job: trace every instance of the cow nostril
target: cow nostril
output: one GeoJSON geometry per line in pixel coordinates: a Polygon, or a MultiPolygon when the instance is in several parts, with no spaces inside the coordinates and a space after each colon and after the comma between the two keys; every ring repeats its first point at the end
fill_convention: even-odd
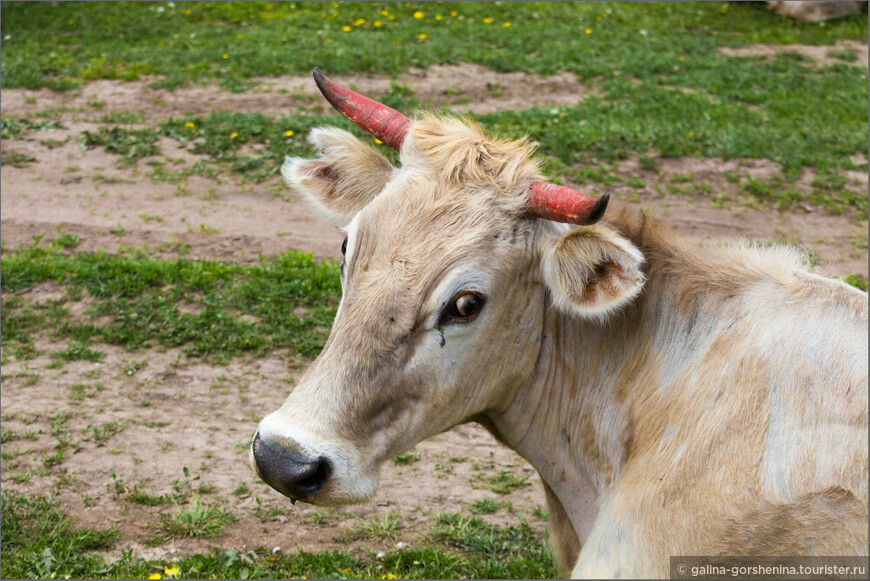
{"type": "Polygon", "coordinates": [[[254,439],[252,447],[256,465],[261,478],[268,484],[291,499],[308,500],[321,490],[332,474],[332,468],[328,460],[323,457],[312,459],[307,458],[300,452],[282,447],[271,441],[261,439],[258,432],[254,439]]]}
{"type": "Polygon", "coordinates": [[[306,490],[318,491],[329,478],[331,476],[332,470],[328,460],[320,456],[314,463],[314,469],[311,474],[300,479],[297,484],[298,488],[306,490]]]}

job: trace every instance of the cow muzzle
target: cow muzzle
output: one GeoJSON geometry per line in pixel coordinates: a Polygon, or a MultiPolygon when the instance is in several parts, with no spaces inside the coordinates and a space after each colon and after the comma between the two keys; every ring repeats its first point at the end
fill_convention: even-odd
{"type": "Polygon", "coordinates": [[[257,471],[263,481],[292,500],[313,501],[333,475],[333,469],[329,461],[324,457],[308,458],[301,452],[283,447],[275,442],[261,438],[259,432],[255,435],[252,445],[252,454],[257,471]]]}

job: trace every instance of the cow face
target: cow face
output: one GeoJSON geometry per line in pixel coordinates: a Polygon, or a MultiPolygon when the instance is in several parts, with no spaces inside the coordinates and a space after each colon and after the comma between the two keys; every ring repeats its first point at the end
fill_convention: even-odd
{"type": "Polygon", "coordinates": [[[347,235],[342,266],[343,297],[329,338],[322,352],[281,408],[263,419],[252,444],[252,464],[265,481],[288,497],[322,505],[369,500],[376,490],[380,463],[465,420],[483,421],[505,409],[538,372],[536,362],[546,318],[554,312],[601,319],[634,297],[642,287],[641,254],[626,240],[601,224],[573,229],[525,215],[529,184],[540,178],[526,143],[489,140],[477,127],[458,121],[429,117],[412,124],[401,146],[401,169],[393,168],[383,156],[344,131],[329,129],[312,131],[311,141],[322,154],[319,160],[288,159],[282,171],[287,183],[343,227],[347,235]]]}

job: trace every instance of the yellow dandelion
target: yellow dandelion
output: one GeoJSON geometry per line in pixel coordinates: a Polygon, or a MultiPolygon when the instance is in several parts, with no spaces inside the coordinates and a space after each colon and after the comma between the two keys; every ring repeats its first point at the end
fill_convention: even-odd
{"type": "Polygon", "coordinates": [[[427,36],[425,33],[421,33],[417,35],[417,38],[420,40],[424,40],[428,37],[427,36]]]}
{"type": "Polygon", "coordinates": [[[165,568],[164,573],[166,575],[178,575],[179,571],[177,567],[173,566],[170,568],[165,568]]]}
{"type": "Polygon", "coordinates": [[[695,135],[694,131],[690,131],[685,135],[688,137],[693,137],[695,135]]]}
{"type": "Polygon", "coordinates": [[[361,19],[358,19],[353,22],[353,26],[360,26],[364,24],[365,24],[366,20],[363,18],[359,18],[361,19]]]}
{"type": "Polygon", "coordinates": [[[591,32],[593,32],[591,28],[587,28],[583,31],[588,35],[593,33],[591,32]]]}
{"type": "Polygon", "coordinates": [[[386,10],[382,10],[378,13],[382,16],[388,16],[389,12],[386,10]]]}
{"type": "Polygon", "coordinates": [[[193,122],[187,121],[184,126],[187,128],[191,129],[195,128],[195,124],[193,122]]]}
{"type": "Polygon", "coordinates": [[[337,2],[333,2],[332,5],[333,8],[337,8],[339,7],[339,3],[337,2]]]}
{"type": "Polygon", "coordinates": [[[391,13],[388,17],[388,20],[392,21],[396,20],[396,16],[392,14],[391,13]]]}
{"type": "Polygon", "coordinates": [[[416,19],[421,19],[424,17],[424,13],[420,11],[417,11],[413,13],[413,17],[416,19]]]}
{"type": "Polygon", "coordinates": [[[284,136],[287,137],[291,137],[295,134],[294,133],[292,130],[288,130],[284,132],[284,136]]]}
{"type": "Polygon", "coordinates": [[[685,57],[684,56],[680,56],[678,60],[682,62],[683,61],[685,61],[685,57]]]}
{"type": "Polygon", "coordinates": [[[596,17],[597,22],[598,21],[602,21],[603,17],[601,16],[597,16],[599,17],[596,17]]]}
{"type": "Polygon", "coordinates": [[[494,19],[490,17],[486,17],[482,19],[483,23],[488,24],[492,23],[494,20],[494,19]]]}
{"type": "Polygon", "coordinates": [[[235,139],[239,134],[237,132],[233,132],[230,136],[231,139],[235,139]]]}
{"type": "Polygon", "coordinates": [[[455,11],[451,11],[450,14],[451,17],[456,17],[458,14],[458,12],[454,10],[455,11]]]}
{"type": "Polygon", "coordinates": [[[189,15],[193,12],[189,9],[185,9],[181,12],[185,15],[189,15]]]}
{"type": "Polygon", "coordinates": [[[148,578],[150,580],[162,579],[162,578],[161,574],[157,573],[153,573],[155,574],[151,574],[148,578]]]}
{"type": "Polygon", "coordinates": [[[439,21],[442,20],[442,16],[439,14],[435,16],[435,19],[439,21]]]}
{"type": "Polygon", "coordinates": [[[73,25],[75,24],[75,20],[71,19],[67,21],[69,25],[73,25]]]}
{"type": "Polygon", "coordinates": [[[345,25],[341,27],[342,31],[347,32],[351,31],[351,27],[347,25],[345,25]]]}
{"type": "Polygon", "coordinates": [[[222,59],[228,59],[229,55],[226,53],[225,52],[222,56],[222,59]]]}
{"type": "Polygon", "coordinates": [[[243,39],[244,37],[245,36],[241,34],[237,34],[236,38],[239,39],[243,39]]]}
{"type": "Polygon", "coordinates": [[[160,40],[162,41],[158,41],[158,45],[159,47],[163,47],[165,45],[164,41],[160,40]]]}
{"type": "Polygon", "coordinates": [[[382,26],[382,22],[379,20],[377,20],[373,22],[373,26],[377,28],[381,27],[382,26]]]}
{"type": "Polygon", "coordinates": [[[513,25],[512,24],[510,21],[506,21],[503,23],[503,27],[507,28],[513,25]]]}
{"type": "Polygon", "coordinates": [[[376,145],[382,145],[383,143],[384,142],[376,138],[374,141],[376,145]]]}

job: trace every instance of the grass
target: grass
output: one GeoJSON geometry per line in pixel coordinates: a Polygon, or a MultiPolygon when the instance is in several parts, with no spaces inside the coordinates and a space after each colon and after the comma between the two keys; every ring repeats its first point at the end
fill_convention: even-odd
{"type": "Polygon", "coordinates": [[[163,516],[158,526],[160,531],[173,538],[193,537],[212,538],[218,536],[229,523],[235,522],[237,518],[233,513],[223,507],[212,505],[203,504],[198,495],[194,495],[191,500],[189,506],[178,507],[174,513],[163,516]]]}
{"type": "MultiPolygon", "coordinates": [[[[134,557],[131,551],[122,551],[120,558],[111,562],[92,552],[113,548],[118,537],[116,529],[99,529],[79,526],[64,515],[50,498],[18,495],[3,490],[0,506],[2,536],[0,574],[3,578],[143,578],[175,568],[181,578],[363,578],[547,578],[556,576],[554,561],[544,541],[524,521],[504,528],[490,525],[475,517],[469,518],[454,514],[440,515],[428,538],[418,546],[359,556],[344,552],[274,554],[266,547],[243,553],[233,549],[199,554],[180,555],[171,562],[134,557]]],[[[202,504],[195,498],[187,508],[180,508],[162,520],[159,526],[163,534],[178,536],[190,535],[205,537],[221,533],[222,526],[234,518],[222,508],[202,504]]]]}
{"type": "Polygon", "coordinates": [[[396,541],[402,526],[401,522],[403,518],[399,515],[388,512],[384,514],[383,520],[374,519],[370,520],[366,520],[358,519],[357,523],[351,526],[348,530],[336,535],[335,540],[342,542],[350,542],[360,540],[373,540],[383,542],[396,541]]]}
{"type": "Polygon", "coordinates": [[[4,489],[0,506],[2,539],[2,559],[0,563],[0,575],[4,578],[44,578],[63,577],[84,578],[92,576],[103,567],[103,559],[87,554],[90,551],[113,548],[118,532],[112,528],[100,530],[92,528],[74,526],[61,512],[52,500],[42,497],[27,497],[9,493],[4,489]]]}
{"type": "MultiPolygon", "coordinates": [[[[316,357],[324,343],[335,312],[340,286],[337,265],[331,261],[316,263],[309,253],[289,252],[255,266],[176,260],[159,260],[140,255],[121,256],[98,253],[61,254],[59,248],[44,248],[33,245],[3,256],[1,285],[4,295],[50,280],[75,293],[86,291],[94,301],[86,311],[83,321],[72,320],[62,300],[46,303],[32,303],[14,295],[3,299],[0,328],[4,349],[21,358],[35,357],[34,335],[45,331],[56,339],[68,339],[67,348],[56,355],[59,359],[98,361],[104,354],[90,345],[94,342],[118,345],[131,351],[152,346],[183,347],[188,355],[216,359],[247,353],[261,354],[284,346],[305,357],[316,357]],[[178,305],[192,303],[198,305],[197,313],[181,313],[178,305]],[[298,317],[292,313],[296,306],[304,306],[309,316],[298,317]],[[253,316],[257,323],[241,319],[245,315],[253,316]]],[[[134,376],[147,362],[129,359],[122,373],[134,376]]]]}
{"type": "MultiPolygon", "coordinates": [[[[821,68],[784,51],[772,59],[723,55],[717,49],[759,43],[831,44],[842,39],[867,40],[867,21],[862,15],[812,27],[784,19],[753,3],[687,2],[637,3],[366,3],[188,3],[133,3],[119,3],[3,4],[2,86],[69,88],[95,78],[133,79],[143,75],[161,75],[158,85],[170,87],[211,80],[227,88],[245,88],[249,76],[308,74],[315,65],[330,73],[399,74],[414,66],[471,62],[502,71],[527,71],[543,75],[567,70],[598,89],[598,94],[571,106],[499,112],[476,116],[488,131],[510,136],[528,135],[540,144],[541,153],[563,165],[614,160],[654,150],[664,156],[711,156],[770,159],[782,164],[790,176],[806,166],[822,169],[855,167],[848,157],[867,151],[867,71],[844,60],[821,68]]],[[[276,174],[284,155],[310,154],[304,139],[310,127],[334,120],[307,112],[277,119],[258,114],[218,112],[206,116],[170,120],[149,128],[103,127],[83,135],[84,143],[119,153],[123,164],[158,153],[157,135],[169,136],[234,172],[259,181],[276,174]]],[[[409,88],[394,83],[383,101],[407,111],[423,105],[409,88]]],[[[33,131],[34,121],[4,118],[4,133],[33,131]]],[[[137,114],[107,113],[115,123],[129,124],[137,114]]]]}
{"type": "Polygon", "coordinates": [[[147,75],[160,75],[154,86],[171,88],[203,80],[217,82],[230,90],[243,90],[251,77],[287,74],[307,74],[315,65],[336,73],[363,72],[400,73],[413,66],[473,62],[501,71],[534,71],[544,75],[566,70],[591,79],[618,69],[628,76],[697,71],[712,61],[717,45],[741,46],[755,42],[829,44],[843,38],[866,40],[867,24],[864,15],[830,22],[823,26],[807,26],[776,16],[761,6],[714,2],[671,2],[637,5],[614,2],[561,3],[365,2],[245,2],[61,3],[50,8],[39,4],[3,2],[2,87],[70,89],[92,79],[137,79],[147,75]],[[692,55],[677,72],[678,56],[692,55]]]}

